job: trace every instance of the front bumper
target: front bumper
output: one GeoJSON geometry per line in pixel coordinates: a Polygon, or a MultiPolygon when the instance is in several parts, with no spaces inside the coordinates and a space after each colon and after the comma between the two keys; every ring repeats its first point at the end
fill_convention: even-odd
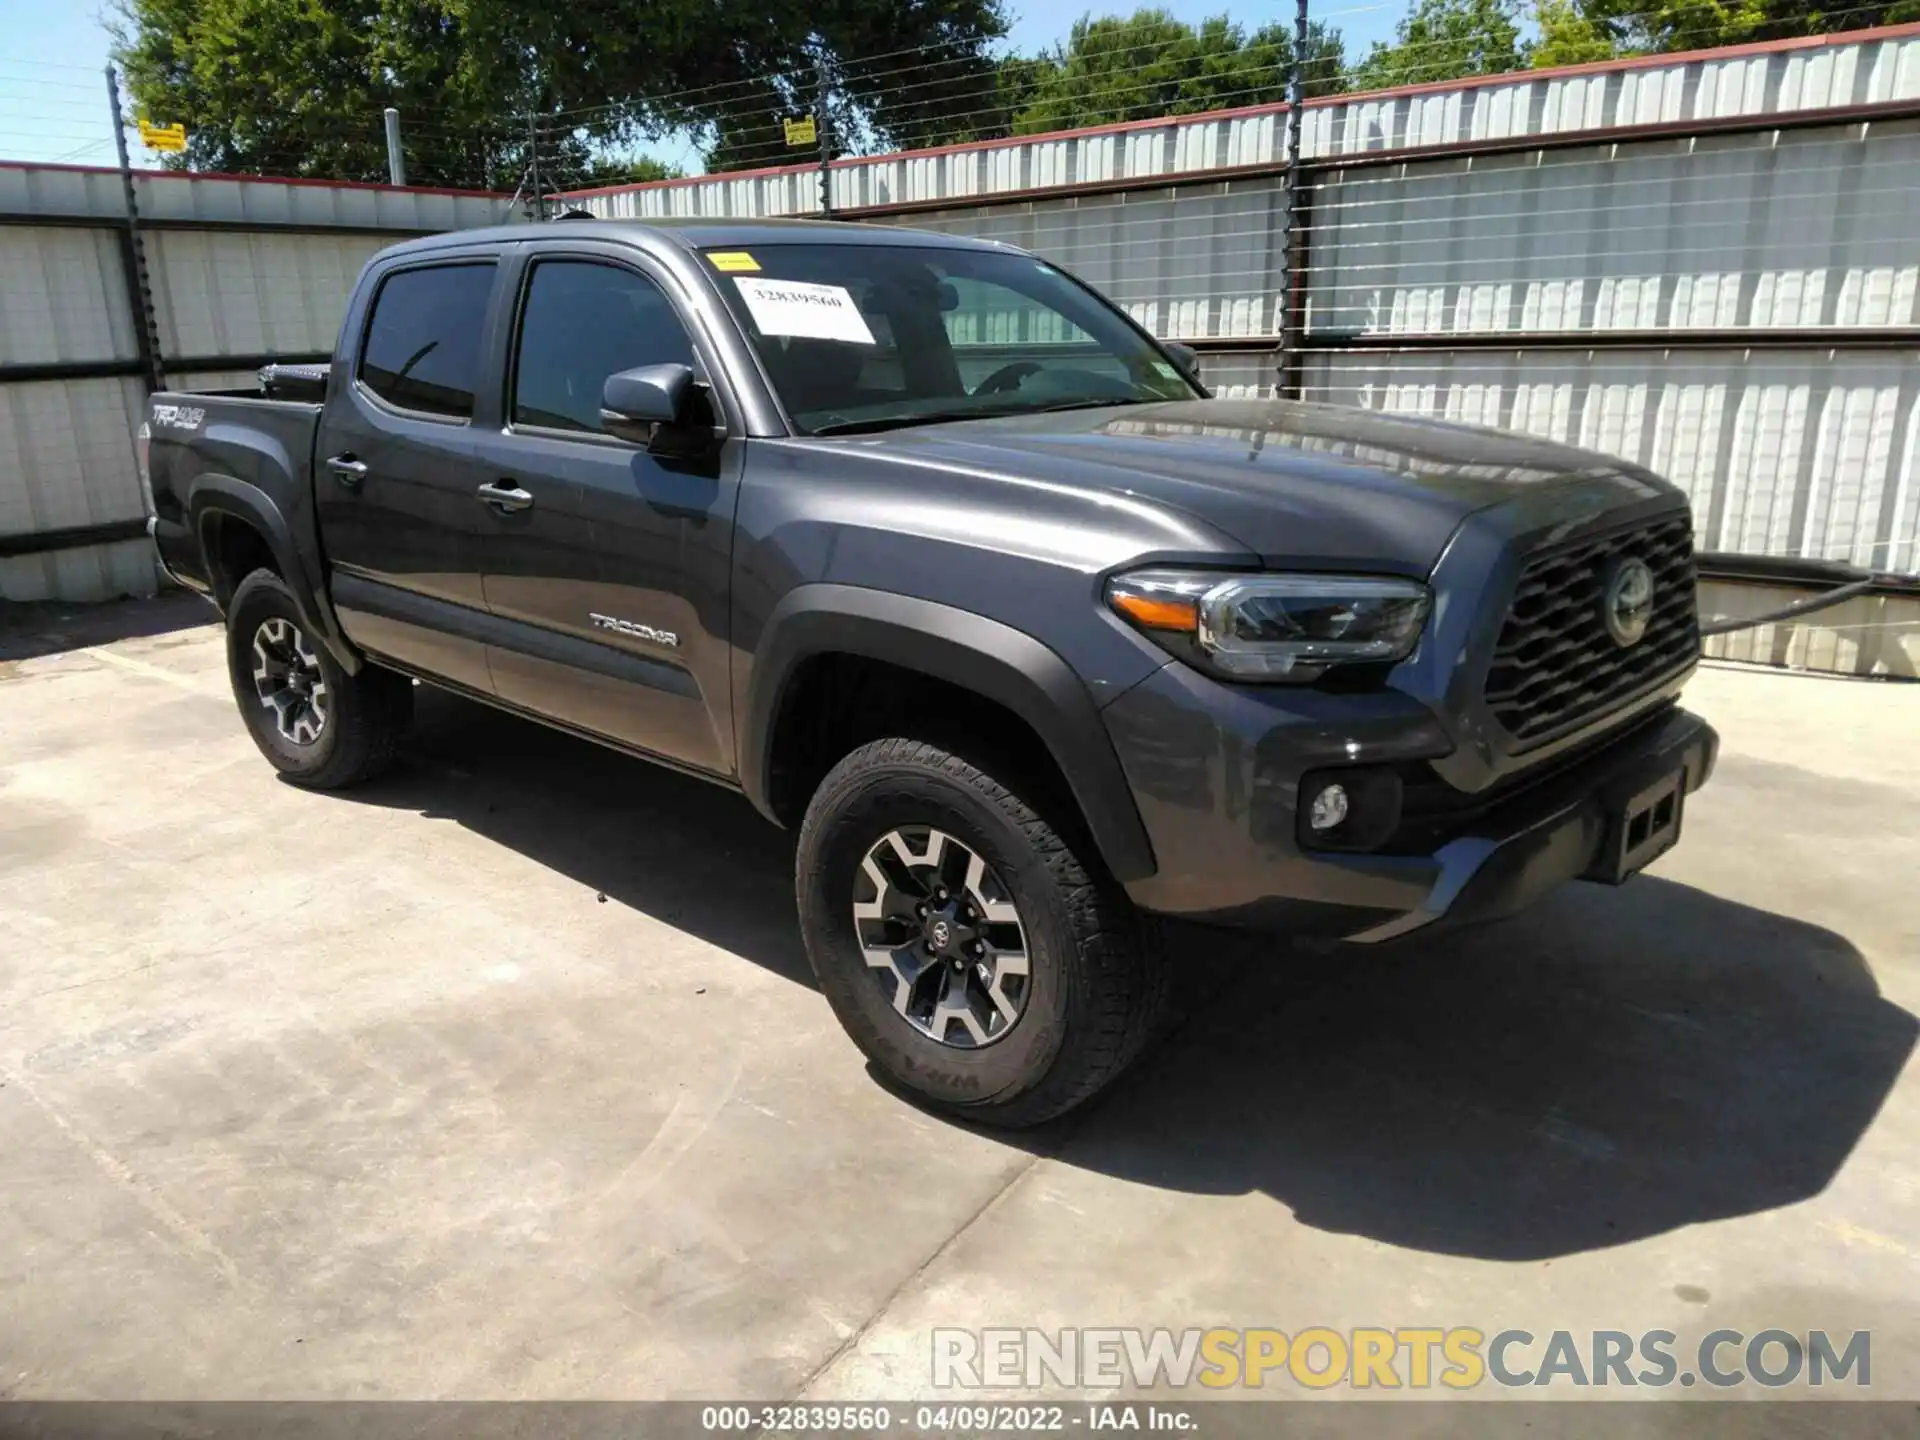
{"type": "Polygon", "coordinates": [[[1146,910],[1203,921],[1372,943],[1430,925],[1490,919],[1517,910],[1564,881],[1600,874],[1611,842],[1610,825],[1624,803],[1659,778],[1684,770],[1686,793],[1706,782],[1717,755],[1718,735],[1700,718],[1664,702],[1625,721],[1570,760],[1542,767],[1544,778],[1515,777],[1462,817],[1456,830],[1425,854],[1342,853],[1302,849],[1295,836],[1301,777],[1329,766],[1436,760],[1451,753],[1454,744],[1429,708],[1396,691],[1352,696],[1217,686],[1172,665],[1107,708],[1108,726],[1153,843],[1159,870],[1127,888],[1146,910]]]}

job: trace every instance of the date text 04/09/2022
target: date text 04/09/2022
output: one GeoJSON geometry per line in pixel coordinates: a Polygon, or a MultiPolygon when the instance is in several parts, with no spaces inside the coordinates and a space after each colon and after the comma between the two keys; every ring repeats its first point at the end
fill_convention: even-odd
{"type": "Polygon", "coordinates": [[[711,1405],[701,1409],[701,1428],[708,1432],[753,1431],[874,1434],[897,1430],[911,1434],[1063,1432],[1070,1430],[1188,1432],[1198,1427],[1194,1416],[1185,1408],[1127,1403],[1039,1404],[961,1404],[919,1405],[909,1412],[878,1404],[711,1405]]]}

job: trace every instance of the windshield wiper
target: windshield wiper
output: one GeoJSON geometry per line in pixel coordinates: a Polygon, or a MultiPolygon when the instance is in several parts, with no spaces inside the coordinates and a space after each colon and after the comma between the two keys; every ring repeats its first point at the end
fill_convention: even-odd
{"type": "Polygon", "coordinates": [[[1115,407],[1162,402],[1156,398],[1128,396],[1126,397],[1086,398],[1039,406],[1019,413],[1051,413],[1083,409],[1115,407]]]}
{"type": "Polygon", "coordinates": [[[913,414],[834,422],[816,427],[810,433],[817,436],[869,433],[921,424],[945,423],[979,419],[999,418],[1082,409],[1157,403],[1145,397],[1119,397],[1115,398],[1085,398],[1035,406],[1006,406],[978,409],[933,411],[913,414]]]}
{"type": "Polygon", "coordinates": [[[922,424],[944,423],[986,418],[1002,417],[1029,412],[1026,407],[1016,408],[997,407],[986,409],[947,410],[834,422],[816,427],[808,433],[817,436],[865,433],[922,424]]]}

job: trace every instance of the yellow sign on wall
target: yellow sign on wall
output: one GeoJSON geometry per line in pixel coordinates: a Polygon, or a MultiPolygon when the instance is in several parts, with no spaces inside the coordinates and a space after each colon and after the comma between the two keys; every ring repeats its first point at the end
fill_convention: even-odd
{"type": "Polygon", "coordinates": [[[157,126],[142,118],[138,125],[141,142],[149,149],[157,152],[180,153],[186,149],[186,132],[183,124],[175,124],[168,126],[157,126]]]}
{"type": "Polygon", "coordinates": [[[800,119],[783,119],[786,144],[791,147],[810,146],[817,143],[817,133],[815,119],[811,116],[800,119]]]}

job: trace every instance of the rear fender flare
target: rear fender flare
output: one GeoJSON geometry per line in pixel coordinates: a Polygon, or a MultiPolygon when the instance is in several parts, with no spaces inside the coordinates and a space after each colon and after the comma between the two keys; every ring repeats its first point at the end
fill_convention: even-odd
{"type": "Polygon", "coordinates": [[[739,741],[741,786],[755,806],[774,818],[770,797],[775,729],[787,687],[805,660],[821,654],[850,654],[891,664],[962,686],[1012,711],[1038,735],[1065,779],[1109,871],[1123,883],[1151,876],[1156,868],[1152,848],[1113,746],[1087,687],[1060,656],[1032,636],[984,616],[925,600],[852,586],[816,582],[790,590],[768,617],[751,674],[739,741]]]}
{"type": "Polygon", "coordinates": [[[258,487],[227,475],[207,474],[196,478],[188,488],[186,506],[190,531],[201,551],[202,562],[210,580],[216,572],[209,532],[212,520],[227,516],[243,522],[263,536],[305,626],[323,645],[348,674],[357,674],[365,662],[342,632],[329,600],[310,584],[294,543],[290,525],[270,496],[258,487]]]}

